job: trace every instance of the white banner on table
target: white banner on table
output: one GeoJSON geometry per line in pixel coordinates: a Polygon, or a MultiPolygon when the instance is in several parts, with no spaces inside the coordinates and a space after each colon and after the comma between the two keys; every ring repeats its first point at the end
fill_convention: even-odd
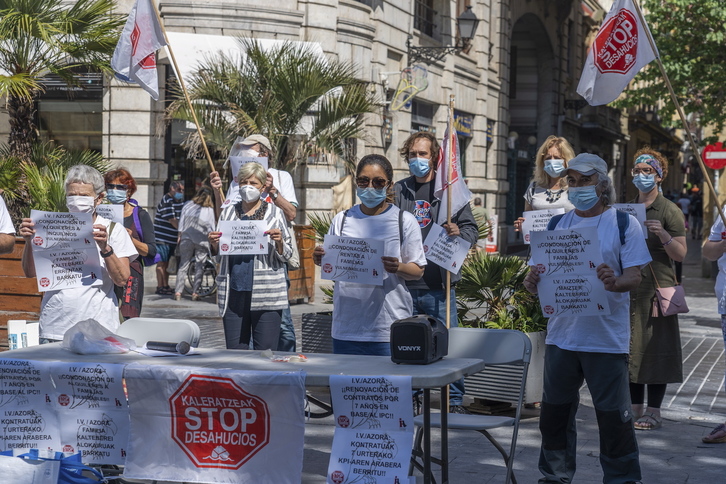
{"type": "Polygon", "coordinates": [[[606,291],[602,282],[593,274],[588,275],[558,276],[546,276],[541,279],[538,288],[538,295],[544,316],[548,318],[561,315],[580,316],[603,316],[611,314],[606,291]]]}
{"type": "Polygon", "coordinates": [[[644,203],[616,203],[611,206],[615,209],[619,210],[634,216],[637,219],[643,230],[644,238],[648,239],[648,230],[644,222],[646,221],[646,211],[644,203]]]}
{"type": "Polygon", "coordinates": [[[113,222],[123,225],[124,219],[124,204],[109,204],[101,203],[96,208],[96,213],[102,217],[113,222]]]}
{"type": "Polygon", "coordinates": [[[218,231],[222,232],[219,241],[219,253],[222,255],[243,255],[266,254],[268,251],[269,242],[266,234],[267,226],[267,222],[260,220],[248,221],[238,220],[218,221],[218,231]]]}
{"type": "Polygon", "coordinates": [[[383,285],[384,272],[383,263],[381,258],[384,254],[384,241],[379,239],[366,239],[325,235],[323,245],[325,252],[321,262],[321,279],[375,285],[383,285]]]}
{"type": "Polygon", "coordinates": [[[36,234],[31,241],[38,286],[39,291],[57,290],[83,286],[96,286],[102,284],[100,259],[96,244],[93,239],[92,218],[90,214],[46,212],[31,210],[31,218],[35,225],[36,234]]]}
{"type": "Polygon", "coordinates": [[[83,462],[101,464],[123,465],[125,461],[129,436],[129,412],[122,381],[124,365],[115,364],[73,363],[53,363],[50,371],[56,387],[54,400],[57,404],[61,434],[62,450],[66,452],[81,453],[83,462]]]}
{"type": "Polygon", "coordinates": [[[229,483],[298,484],[302,481],[302,467],[304,439],[305,372],[268,372],[200,369],[130,364],[125,371],[131,414],[129,450],[124,473],[125,478],[171,481],[229,483]]]}
{"type": "Polygon", "coordinates": [[[358,430],[335,427],[334,440],[327,476],[327,484],[363,483],[392,484],[409,482],[408,471],[413,441],[413,432],[404,432],[373,430],[358,430]]]}
{"type": "Polygon", "coordinates": [[[596,273],[596,267],[603,262],[597,231],[597,227],[585,227],[562,230],[531,232],[531,258],[529,264],[537,266],[540,276],[547,275],[587,275],[596,273]]]}
{"type": "Polygon", "coordinates": [[[557,208],[553,209],[546,209],[529,211],[523,212],[523,220],[521,230],[523,234],[523,239],[526,244],[530,244],[530,233],[534,231],[541,231],[546,230],[550,220],[554,215],[563,214],[565,213],[564,208],[557,208]]]}
{"type": "Polygon", "coordinates": [[[446,229],[434,222],[425,240],[423,246],[426,259],[455,274],[459,272],[471,246],[471,245],[462,238],[457,236],[451,237],[447,235],[446,229]]]}
{"type": "Polygon", "coordinates": [[[32,448],[43,449],[50,448],[60,450],[60,434],[57,416],[52,400],[54,390],[50,377],[50,363],[12,359],[0,359],[0,447],[5,450],[27,451],[32,448]]]}
{"type": "Polygon", "coordinates": [[[410,376],[366,376],[330,375],[330,389],[332,404],[335,410],[337,427],[356,429],[400,430],[413,429],[413,413],[410,396],[412,391],[410,376]]]}

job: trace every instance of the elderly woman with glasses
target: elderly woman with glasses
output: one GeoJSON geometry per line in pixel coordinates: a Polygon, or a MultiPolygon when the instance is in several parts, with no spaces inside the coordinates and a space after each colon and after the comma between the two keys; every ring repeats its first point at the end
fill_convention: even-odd
{"type": "MultiPolygon", "coordinates": [[[[346,354],[390,355],[390,326],[394,321],[411,316],[414,303],[404,281],[419,279],[423,274],[426,263],[419,226],[414,216],[410,213],[401,211],[391,203],[393,170],[390,161],[381,155],[367,155],[360,160],[356,172],[357,195],[362,203],[334,216],[328,234],[363,239],[381,239],[385,242],[382,260],[385,273],[382,286],[335,281],[332,330],[334,354],[346,354]]],[[[314,263],[320,265],[325,252],[322,246],[317,246],[313,254],[314,263]]]]}
{"type": "Polygon", "coordinates": [[[653,315],[653,303],[656,287],[673,287],[676,283],[673,262],[683,262],[687,252],[684,218],[678,206],[664,197],[658,188],[668,173],[668,163],[661,153],[646,147],[636,153],[631,179],[638,190],[638,196],[632,203],[644,203],[646,211],[647,245],[653,262],[641,268],[642,281],[635,290],[631,291],[631,335],[629,368],[631,399],[635,421],[634,425],[636,430],[652,430],[662,426],[661,407],[668,383],[683,382],[681,344],[677,315],[663,316],[657,312],[653,315]],[[647,387],[647,408],[644,402],[647,387]]]}
{"type": "MultiPolygon", "coordinates": [[[[285,264],[292,255],[291,239],[284,213],[273,204],[259,199],[268,174],[262,165],[252,162],[241,166],[237,176],[241,201],[224,207],[220,216],[220,221],[249,220],[264,220],[269,241],[264,254],[248,255],[222,255],[218,279],[218,304],[223,323],[227,349],[248,349],[251,339],[255,349],[266,349],[277,350],[281,323],[281,314],[288,304],[285,264]]],[[[217,254],[222,233],[218,230],[209,233],[208,238],[212,253],[217,254]]]]}

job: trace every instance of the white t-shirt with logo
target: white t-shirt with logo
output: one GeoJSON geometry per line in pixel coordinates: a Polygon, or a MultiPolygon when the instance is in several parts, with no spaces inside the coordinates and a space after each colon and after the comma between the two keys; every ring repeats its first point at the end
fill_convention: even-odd
{"type": "MultiPolygon", "coordinates": [[[[114,290],[114,284],[106,268],[106,260],[100,256],[100,250],[96,244],[101,263],[103,284],[99,286],[86,286],[45,292],[42,301],[40,319],[40,337],[57,340],[61,340],[68,329],[80,321],[88,319],[94,319],[112,332],[116,332],[119,326],[119,312],[117,300],[114,290]]],[[[139,255],[128,233],[122,224],[115,224],[109,238],[109,243],[117,257],[128,257],[130,263],[139,255]]],[[[102,224],[108,228],[111,222],[97,215],[94,224],[102,224]]]]}
{"type": "MultiPolygon", "coordinates": [[[[723,315],[726,314],[726,253],[718,259],[718,266],[719,270],[716,281],[715,289],[715,293],[718,303],[718,312],[723,315]]],[[[726,230],[720,216],[715,219],[716,220],[711,229],[708,239],[710,241],[720,242],[724,238],[726,238],[726,230]]],[[[726,205],[723,209],[726,210],[726,205]]]]}
{"type": "MultiPolygon", "coordinates": [[[[412,316],[412,299],[404,280],[397,275],[385,272],[382,286],[345,282],[335,282],[332,331],[333,338],[346,341],[373,342],[388,342],[390,338],[390,325],[397,320],[412,316]]],[[[340,230],[345,211],[338,213],[331,224],[329,234],[366,239],[385,239],[384,256],[398,257],[403,263],[413,262],[423,267],[426,263],[419,226],[414,216],[407,212],[403,212],[402,223],[403,243],[399,239],[399,208],[392,205],[383,213],[373,216],[364,215],[359,205],[355,205],[348,212],[341,235],[340,230]]]]}
{"type": "MultiPolygon", "coordinates": [[[[594,352],[624,354],[629,352],[630,330],[630,299],[629,292],[620,293],[607,291],[607,297],[611,312],[609,316],[558,316],[550,318],[547,329],[546,344],[551,344],[568,351],[594,352]]],[[[556,231],[573,227],[597,227],[597,232],[604,263],[614,270],[616,276],[621,275],[621,260],[623,269],[647,264],[652,260],[642,233],[642,229],[636,218],[629,214],[629,222],[625,237],[626,243],[621,246],[619,230],[617,224],[615,209],[610,208],[598,216],[585,218],[577,216],[573,210],[564,215],[557,225],[556,231]]]]}

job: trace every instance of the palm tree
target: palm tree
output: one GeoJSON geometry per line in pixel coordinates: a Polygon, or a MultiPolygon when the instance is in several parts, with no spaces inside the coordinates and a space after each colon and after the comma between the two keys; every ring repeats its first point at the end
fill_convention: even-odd
{"type": "MultiPolygon", "coordinates": [[[[224,155],[237,136],[259,133],[269,138],[273,146],[276,160],[270,165],[284,168],[314,153],[326,152],[338,155],[351,165],[354,161],[346,144],[346,140],[363,136],[363,115],[375,110],[375,103],[366,83],[356,78],[354,65],[323,58],[303,43],[284,42],[272,49],[265,49],[255,40],[239,38],[238,42],[244,54],[234,57],[220,53],[204,60],[195,74],[188,80],[189,94],[204,132],[206,141],[224,155]]],[[[181,97],[167,108],[167,119],[192,120],[188,107],[181,97]]],[[[194,151],[198,148],[199,140],[197,134],[192,133],[184,146],[194,151]]]]}
{"type": "Polygon", "coordinates": [[[47,74],[55,74],[70,85],[74,85],[73,70],[79,67],[110,72],[110,59],[118,39],[120,28],[125,21],[125,17],[111,14],[116,7],[115,0],[77,0],[72,6],[63,0],[0,0],[0,96],[7,96],[10,130],[8,142],[12,155],[24,160],[29,159],[33,143],[38,137],[35,121],[35,102],[44,89],[40,79],[47,74]]]}

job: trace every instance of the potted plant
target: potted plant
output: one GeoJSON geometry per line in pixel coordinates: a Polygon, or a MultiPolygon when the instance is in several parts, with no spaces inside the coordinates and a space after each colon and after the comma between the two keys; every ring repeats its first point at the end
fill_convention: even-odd
{"type": "MultiPolygon", "coordinates": [[[[478,253],[467,259],[462,268],[462,277],[456,286],[459,322],[461,326],[484,328],[511,329],[522,331],[527,334],[532,342],[532,355],[525,392],[525,403],[540,402],[542,393],[545,335],[547,320],[541,312],[538,298],[524,289],[523,282],[529,269],[525,261],[515,256],[488,255],[484,253],[478,253]]],[[[522,370],[504,365],[489,368],[466,379],[466,390],[468,395],[489,400],[508,402],[516,401],[516,393],[510,383],[512,373],[522,370]]]]}

